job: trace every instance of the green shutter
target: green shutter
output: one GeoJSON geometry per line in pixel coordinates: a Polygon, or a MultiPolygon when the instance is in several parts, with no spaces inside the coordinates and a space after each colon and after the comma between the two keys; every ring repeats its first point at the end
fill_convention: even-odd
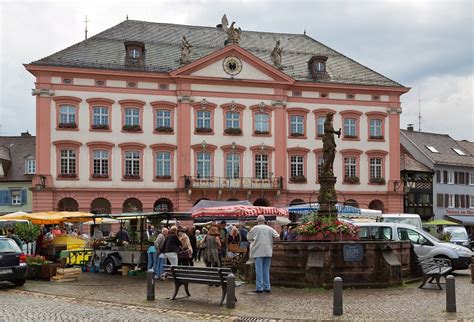
{"type": "Polygon", "coordinates": [[[21,205],[26,205],[27,203],[27,189],[22,189],[21,192],[21,205]]]}

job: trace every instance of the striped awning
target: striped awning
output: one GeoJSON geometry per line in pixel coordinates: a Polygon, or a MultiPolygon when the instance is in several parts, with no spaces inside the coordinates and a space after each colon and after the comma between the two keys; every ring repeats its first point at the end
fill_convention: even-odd
{"type": "Polygon", "coordinates": [[[211,218],[212,217],[217,219],[222,218],[229,218],[242,219],[256,217],[260,215],[277,216],[288,217],[288,210],[283,208],[269,207],[250,206],[236,205],[237,206],[214,207],[206,208],[202,208],[197,210],[192,213],[191,218],[203,218],[201,217],[211,218]]]}

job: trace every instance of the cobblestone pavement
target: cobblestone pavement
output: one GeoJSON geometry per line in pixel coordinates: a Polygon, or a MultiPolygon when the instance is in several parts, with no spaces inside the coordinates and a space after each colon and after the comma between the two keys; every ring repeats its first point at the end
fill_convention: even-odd
{"type": "MultiPolygon", "coordinates": [[[[103,304],[93,305],[95,301],[106,302],[134,307],[142,319],[147,320],[146,316],[155,314],[156,319],[162,310],[167,309],[167,316],[189,319],[229,319],[233,316],[239,316],[241,320],[270,319],[332,319],[332,291],[320,289],[300,289],[273,287],[271,294],[249,294],[255,285],[244,284],[236,288],[236,294],[238,301],[234,310],[227,309],[223,306],[219,306],[220,288],[210,287],[203,285],[190,285],[191,298],[184,298],[184,291],[180,290],[179,299],[175,301],[169,300],[173,289],[173,282],[156,281],[156,301],[150,302],[146,301],[146,280],[144,276],[110,276],[103,274],[86,273],[82,275],[78,282],[60,283],[29,281],[21,288],[9,288],[2,291],[0,285],[0,315],[5,301],[16,302],[15,300],[4,300],[3,297],[18,296],[19,292],[29,292],[47,294],[64,297],[70,297],[72,302],[82,300],[92,307],[94,312],[107,319],[107,314],[103,315],[103,304]]],[[[368,320],[445,320],[474,319],[474,285],[471,281],[470,271],[456,271],[457,313],[449,313],[445,311],[446,304],[445,291],[425,289],[418,289],[419,282],[398,287],[379,289],[344,289],[344,315],[338,318],[345,320],[349,319],[368,320]]],[[[132,315],[129,319],[134,319],[136,315],[132,315]]],[[[68,301],[64,300],[68,305],[72,305],[68,301]]]]}
{"type": "Polygon", "coordinates": [[[0,321],[93,321],[105,320],[110,321],[165,321],[188,320],[214,320],[233,319],[229,316],[196,313],[185,311],[180,311],[139,306],[135,305],[125,305],[98,301],[70,298],[62,296],[48,295],[19,290],[5,289],[4,287],[0,292],[0,321]]]}

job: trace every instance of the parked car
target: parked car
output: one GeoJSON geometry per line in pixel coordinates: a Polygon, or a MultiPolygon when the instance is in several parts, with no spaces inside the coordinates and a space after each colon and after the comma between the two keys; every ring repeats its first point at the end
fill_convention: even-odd
{"type": "Polygon", "coordinates": [[[453,270],[467,269],[472,261],[472,253],[470,249],[462,246],[447,242],[442,242],[435,237],[424,231],[411,225],[395,223],[386,223],[382,222],[370,223],[361,223],[355,222],[354,224],[359,227],[359,234],[360,240],[381,240],[404,241],[410,241],[414,246],[414,250],[416,254],[420,259],[431,258],[444,258],[450,260],[453,270]]]}
{"type": "Polygon", "coordinates": [[[450,235],[450,242],[467,247],[470,247],[470,241],[466,228],[462,226],[446,226],[444,227],[443,228],[443,233],[449,233],[450,235]]]}
{"type": "Polygon", "coordinates": [[[27,271],[26,259],[26,255],[23,254],[19,247],[13,239],[4,237],[0,237],[0,281],[8,281],[13,283],[17,286],[21,286],[25,283],[27,271]]]}
{"type": "Polygon", "coordinates": [[[411,214],[398,213],[394,214],[381,214],[381,215],[377,217],[377,221],[380,222],[388,222],[406,224],[412,225],[416,227],[421,229],[422,228],[422,224],[421,217],[417,214],[411,214]]]}

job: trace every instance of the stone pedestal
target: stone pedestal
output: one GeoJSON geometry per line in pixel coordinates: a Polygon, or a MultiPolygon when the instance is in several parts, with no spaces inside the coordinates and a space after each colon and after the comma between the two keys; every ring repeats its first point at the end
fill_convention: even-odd
{"type": "MultiPolygon", "coordinates": [[[[401,285],[404,278],[412,277],[412,269],[411,244],[407,242],[352,241],[332,242],[289,242],[279,241],[274,243],[274,248],[271,269],[271,284],[276,285],[294,287],[318,287],[331,288],[335,277],[341,277],[344,281],[344,287],[384,287],[401,285]],[[361,261],[345,261],[343,247],[348,244],[357,244],[362,246],[363,254],[361,261]]],[[[247,264],[245,276],[247,280],[255,281],[254,269],[253,264],[247,264]]]]}
{"type": "Polygon", "coordinates": [[[323,217],[332,216],[335,220],[337,216],[337,210],[335,206],[337,202],[337,198],[335,189],[335,185],[337,177],[325,175],[324,174],[319,177],[320,188],[319,192],[318,199],[319,206],[318,215],[323,217]]]}

